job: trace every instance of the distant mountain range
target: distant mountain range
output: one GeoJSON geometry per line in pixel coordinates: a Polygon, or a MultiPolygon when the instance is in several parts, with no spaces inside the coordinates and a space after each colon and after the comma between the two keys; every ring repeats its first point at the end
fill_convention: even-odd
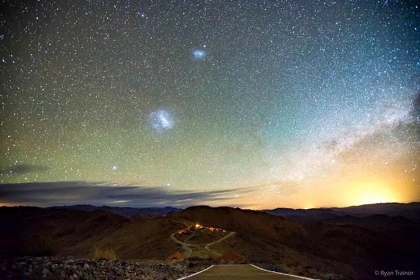
{"type": "MultiPolygon", "coordinates": [[[[273,215],[298,219],[310,219],[322,220],[339,216],[344,216],[349,215],[359,217],[364,217],[372,215],[386,215],[391,217],[395,217],[399,216],[410,219],[420,219],[420,202],[414,202],[410,203],[385,203],[371,204],[338,208],[339,207],[323,208],[301,209],[283,208],[279,208],[263,210],[262,211],[273,215]]],[[[154,207],[145,208],[123,207],[98,206],[88,205],[72,205],[70,206],[56,206],[46,208],[48,209],[68,209],[84,211],[93,211],[102,210],[118,214],[128,218],[149,218],[163,216],[172,212],[178,212],[183,210],[182,208],[166,207],[162,208],[154,207]]]]}
{"type": "Polygon", "coordinates": [[[74,210],[85,211],[90,212],[99,210],[111,212],[129,218],[150,218],[159,216],[163,216],[171,212],[178,212],[183,209],[171,207],[157,208],[143,208],[121,207],[100,206],[86,205],[73,205],[71,206],[56,206],[46,208],[48,209],[69,209],[74,210]]]}
{"type": "Polygon", "coordinates": [[[372,215],[386,215],[391,217],[395,217],[399,216],[410,219],[415,219],[420,220],[420,202],[414,202],[410,203],[384,203],[372,204],[339,208],[335,207],[331,208],[296,209],[286,208],[278,208],[270,210],[262,210],[265,212],[278,216],[288,217],[289,218],[299,220],[305,219],[312,220],[323,220],[336,217],[349,215],[357,217],[364,217],[372,215]]]}

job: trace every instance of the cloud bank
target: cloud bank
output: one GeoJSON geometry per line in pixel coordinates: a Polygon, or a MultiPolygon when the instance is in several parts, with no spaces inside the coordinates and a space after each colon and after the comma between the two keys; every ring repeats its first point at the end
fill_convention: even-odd
{"type": "Polygon", "coordinates": [[[37,173],[46,171],[48,168],[44,166],[39,165],[21,164],[20,165],[16,165],[5,167],[0,169],[0,175],[6,175],[4,174],[12,175],[33,173],[37,173]]]}
{"type": "Polygon", "coordinates": [[[234,194],[248,192],[251,190],[245,189],[240,189],[220,190],[201,192],[190,192],[172,191],[166,187],[128,186],[122,186],[100,183],[76,182],[44,182],[38,183],[4,184],[0,186],[0,203],[40,206],[43,207],[59,205],[87,204],[98,205],[109,205],[125,207],[159,207],[163,206],[186,207],[199,204],[206,204],[216,201],[221,201],[229,199],[234,194]]]}

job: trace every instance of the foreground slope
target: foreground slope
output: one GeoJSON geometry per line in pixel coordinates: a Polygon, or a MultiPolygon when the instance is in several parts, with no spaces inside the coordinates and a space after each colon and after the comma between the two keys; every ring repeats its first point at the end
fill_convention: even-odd
{"type": "Polygon", "coordinates": [[[60,256],[71,255],[75,257],[92,257],[95,248],[108,249],[114,250],[118,258],[127,259],[164,259],[169,254],[177,250],[178,246],[169,240],[170,233],[177,230],[180,226],[176,223],[170,221],[164,217],[160,217],[144,221],[133,221],[120,215],[105,211],[94,211],[90,212],[62,209],[45,209],[33,207],[0,207],[0,255],[56,255],[60,256]]]}

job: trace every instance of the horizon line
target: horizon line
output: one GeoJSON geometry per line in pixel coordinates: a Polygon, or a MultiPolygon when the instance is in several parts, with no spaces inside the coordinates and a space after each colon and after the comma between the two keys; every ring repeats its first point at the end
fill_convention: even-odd
{"type": "Polygon", "coordinates": [[[272,208],[250,209],[245,207],[231,206],[226,205],[222,206],[213,206],[202,204],[186,206],[187,207],[162,206],[158,207],[150,206],[113,206],[102,204],[104,205],[86,204],[78,204],[56,205],[47,206],[27,205],[22,204],[10,205],[6,205],[0,202],[0,208],[27,207],[41,208],[46,209],[46,208],[63,207],[86,206],[90,206],[100,208],[102,207],[117,208],[146,209],[161,209],[170,208],[184,210],[193,207],[198,207],[221,208],[238,208],[242,210],[263,211],[269,211],[279,209],[302,210],[307,210],[330,209],[339,209],[355,207],[368,206],[376,205],[395,204],[405,204],[420,203],[420,201],[407,201],[403,202],[382,202],[376,203],[355,205],[343,206],[314,207],[312,208],[302,208],[280,207],[272,208]]]}

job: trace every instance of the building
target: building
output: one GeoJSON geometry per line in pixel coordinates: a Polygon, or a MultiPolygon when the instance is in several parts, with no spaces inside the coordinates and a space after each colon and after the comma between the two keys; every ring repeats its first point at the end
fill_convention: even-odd
{"type": "Polygon", "coordinates": [[[172,254],[167,257],[165,261],[166,262],[168,263],[171,262],[181,261],[185,259],[185,257],[182,253],[178,252],[176,252],[172,254]]]}

